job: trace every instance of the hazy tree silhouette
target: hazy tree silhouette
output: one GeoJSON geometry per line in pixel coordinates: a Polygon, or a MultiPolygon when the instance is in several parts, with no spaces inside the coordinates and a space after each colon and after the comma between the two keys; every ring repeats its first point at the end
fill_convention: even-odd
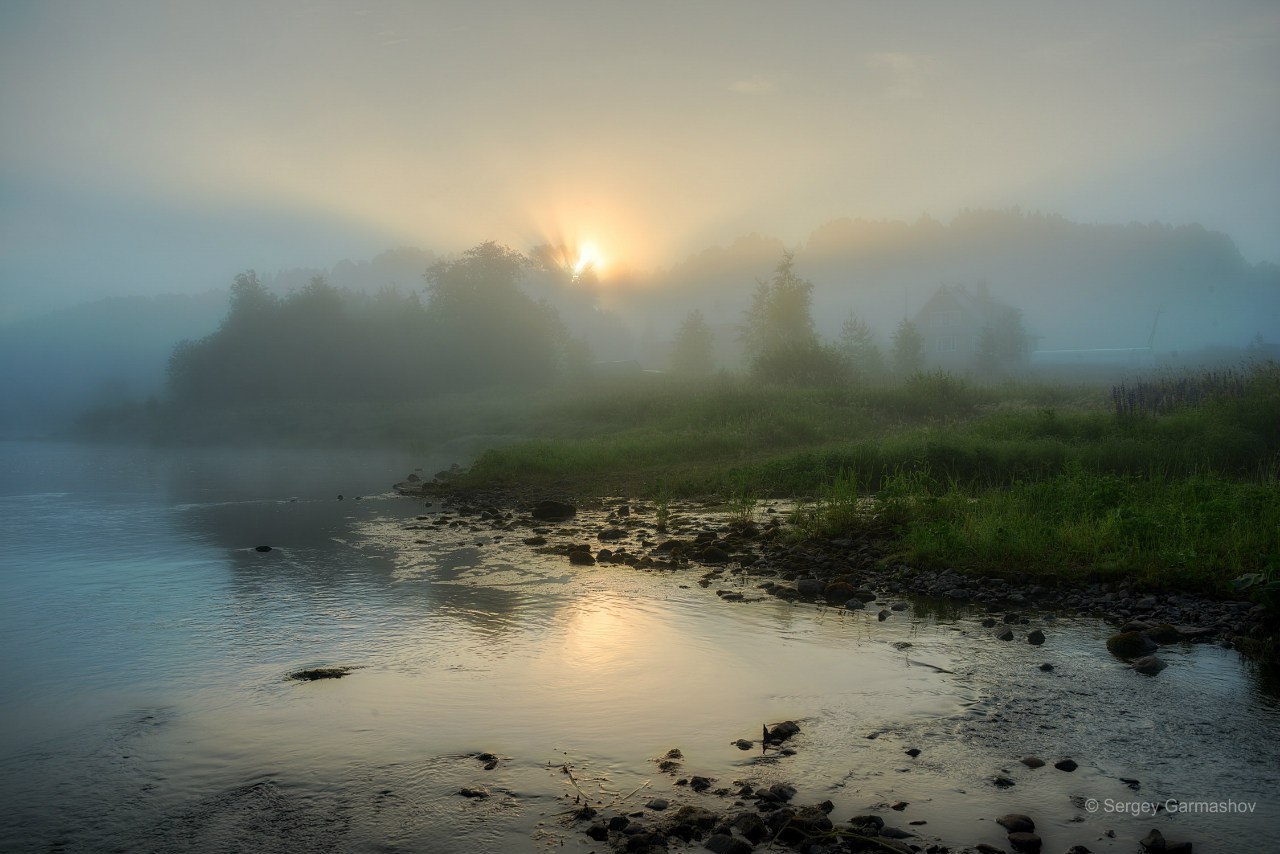
{"type": "Polygon", "coordinates": [[[869,325],[851,311],[842,325],[838,346],[838,350],[845,358],[856,379],[862,381],[873,381],[882,379],[886,371],[884,357],[876,342],[874,333],[869,325]]]}
{"type": "Polygon", "coordinates": [[[907,319],[903,319],[894,334],[893,339],[893,356],[894,368],[900,375],[908,376],[923,370],[923,338],[914,323],[907,319]]]}
{"type": "Polygon", "coordinates": [[[686,317],[675,336],[672,357],[672,370],[677,373],[693,376],[704,376],[712,372],[714,367],[713,358],[714,339],[710,328],[700,310],[693,310],[686,317]]]}
{"type": "Polygon", "coordinates": [[[768,382],[820,385],[845,383],[850,379],[848,368],[840,355],[820,342],[815,332],[811,312],[813,284],[797,275],[794,270],[794,252],[786,252],[768,282],[759,282],[751,305],[747,311],[741,331],[744,348],[751,357],[751,373],[755,378],[768,382]]]}
{"type": "Polygon", "coordinates": [[[771,350],[800,347],[816,344],[817,340],[811,315],[813,284],[797,275],[794,270],[794,252],[787,251],[783,256],[769,281],[759,281],[741,331],[742,342],[749,355],[757,357],[771,350]]]}

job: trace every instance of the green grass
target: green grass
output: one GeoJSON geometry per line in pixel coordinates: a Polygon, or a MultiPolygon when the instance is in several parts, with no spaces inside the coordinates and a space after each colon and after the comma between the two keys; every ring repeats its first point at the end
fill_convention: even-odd
{"type": "Polygon", "coordinates": [[[800,534],[828,536],[871,528],[890,536],[895,554],[920,564],[980,573],[1068,581],[1125,578],[1151,585],[1226,593],[1233,578],[1280,567],[1280,383],[1275,365],[1255,369],[1241,395],[1162,415],[1117,415],[1107,409],[1107,390],[1018,385],[984,388],[939,374],[921,376],[895,388],[817,389],[766,387],[726,378],[700,385],[659,378],[638,387],[582,389],[568,399],[544,400],[529,416],[529,427],[545,436],[482,453],[463,480],[464,485],[550,485],[582,493],[675,497],[717,496],[738,516],[746,517],[763,496],[800,497],[808,502],[795,517],[800,534]]]}

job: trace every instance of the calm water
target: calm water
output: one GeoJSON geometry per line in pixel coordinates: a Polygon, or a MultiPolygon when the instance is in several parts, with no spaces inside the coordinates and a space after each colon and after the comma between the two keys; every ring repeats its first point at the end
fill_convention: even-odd
{"type": "Polygon", "coordinates": [[[835,800],[839,819],[897,800],[911,802],[896,823],[955,843],[1005,842],[993,818],[1011,810],[1031,814],[1051,851],[1082,843],[1095,851],[1128,851],[1151,826],[1205,850],[1249,850],[1280,831],[1280,706],[1231,652],[1211,647],[1165,648],[1169,668],[1153,680],[1131,673],[1104,652],[1105,625],[1080,618],[1051,621],[1045,647],[993,642],[974,613],[937,612],[921,601],[881,625],[874,617],[778,602],[726,603],[696,585],[697,571],[658,575],[621,567],[582,569],[518,545],[522,532],[441,530],[415,517],[435,510],[384,492],[414,466],[447,463],[373,453],[176,451],[9,442],[0,446],[0,652],[4,664],[0,718],[0,849],[17,851],[473,851],[589,849],[588,840],[559,823],[570,789],[560,766],[570,761],[582,786],[606,801],[648,783],[631,805],[656,795],[690,797],[651,762],[673,746],[685,752],[685,772],[730,780],[790,780],[806,798],[835,800]],[[1084,808],[1087,799],[1118,802],[1256,801],[1254,814],[1139,817],[1084,808]],[[758,736],[760,723],[791,718],[804,726],[796,756],[768,763],[729,742],[758,736]],[[284,681],[291,670],[325,664],[359,667],[346,679],[312,683],[284,681]],[[1028,753],[1080,762],[1076,773],[1024,769],[1016,759],[1028,753]],[[495,793],[485,802],[457,798],[458,787],[481,785],[495,793]],[[483,750],[505,758],[486,773],[471,755],[483,750]],[[1002,791],[988,781],[1006,770],[1017,785],[1002,791]],[[1119,777],[1142,780],[1134,792],[1119,777]]]}

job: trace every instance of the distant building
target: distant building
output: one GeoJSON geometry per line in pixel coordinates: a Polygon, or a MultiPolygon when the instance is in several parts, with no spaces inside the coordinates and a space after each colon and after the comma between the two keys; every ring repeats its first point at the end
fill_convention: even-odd
{"type": "Polygon", "coordinates": [[[925,366],[950,370],[967,370],[993,361],[1006,368],[1025,361],[1030,349],[1030,340],[1022,326],[1021,313],[1017,308],[990,295],[985,280],[971,286],[963,284],[941,286],[911,319],[922,338],[925,366]]]}

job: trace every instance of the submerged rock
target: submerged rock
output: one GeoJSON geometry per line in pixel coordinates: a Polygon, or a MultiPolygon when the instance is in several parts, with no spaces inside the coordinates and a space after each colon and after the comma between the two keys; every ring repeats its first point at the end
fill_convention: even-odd
{"type": "Polygon", "coordinates": [[[1150,655],[1134,660],[1131,665],[1132,669],[1139,673],[1146,675],[1155,675],[1167,667],[1167,664],[1154,655],[1150,655]]]}
{"type": "Polygon", "coordinates": [[[1037,629],[1030,632],[1027,637],[1027,643],[1034,645],[1040,645],[1044,644],[1046,639],[1044,633],[1040,630],[1037,629]]]}
{"type": "Polygon", "coordinates": [[[1136,658],[1157,650],[1158,645],[1144,634],[1137,632],[1121,632],[1107,639],[1107,648],[1112,654],[1122,658],[1136,658]]]}
{"type": "Polygon", "coordinates": [[[322,679],[339,679],[349,674],[353,668],[349,667],[331,667],[327,668],[317,668],[300,670],[289,674],[288,679],[300,681],[314,681],[322,679]]]}
{"type": "Polygon", "coordinates": [[[996,820],[996,823],[1003,827],[1010,833],[1026,832],[1028,833],[1035,830],[1035,823],[1031,818],[1023,814],[1017,814],[1011,813],[1002,816],[996,820]]]}
{"type": "Polygon", "coordinates": [[[1042,846],[1042,841],[1038,835],[1030,832],[1016,832],[1008,834],[1008,840],[1015,851],[1035,853],[1040,851],[1042,846]]]}

